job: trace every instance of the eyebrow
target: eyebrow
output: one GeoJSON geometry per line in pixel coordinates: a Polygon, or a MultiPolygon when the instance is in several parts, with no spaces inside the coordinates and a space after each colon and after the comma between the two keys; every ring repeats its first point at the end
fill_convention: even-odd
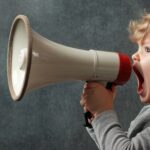
{"type": "Polygon", "coordinates": [[[148,39],[146,40],[144,40],[140,43],[143,45],[148,45],[146,44],[150,45],[150,40],[148,39]]]}
{"type": "Polygon", "coordinates": [[[150,45],[150,41],[148,42],[143,42],[142,45],[150,45]]]}

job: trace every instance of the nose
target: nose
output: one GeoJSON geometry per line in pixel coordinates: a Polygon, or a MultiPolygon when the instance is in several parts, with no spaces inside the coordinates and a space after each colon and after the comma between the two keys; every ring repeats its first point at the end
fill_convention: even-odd
{"type": "Polygon", "coordinates": [[[138,50],[137,52],[132,55],[132,60],[135,61],[140,61],[140,58],[138,50]]]}

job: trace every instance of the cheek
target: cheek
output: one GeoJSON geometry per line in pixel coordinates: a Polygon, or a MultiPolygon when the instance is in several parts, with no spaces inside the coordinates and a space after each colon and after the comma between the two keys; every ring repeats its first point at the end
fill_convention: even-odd
{"type": "Polygon", "coordinates": [[[150,78],[150,55],[149,57],[145,57],[141,62],[141,66],[143,71],[144,77],[144,78],[149,80],[150,78]]]}
{"type": "Polygon", "coordinates": [[[145,87],[144,85],[145,88],[145,93],[146,91],[145,95],[146,94],[145,96],[145,100],[143,101],[148,102],[150,102],[150,58],[145,58],[145,59],[141,64],[144,76],[144,81],[145,87]]]}

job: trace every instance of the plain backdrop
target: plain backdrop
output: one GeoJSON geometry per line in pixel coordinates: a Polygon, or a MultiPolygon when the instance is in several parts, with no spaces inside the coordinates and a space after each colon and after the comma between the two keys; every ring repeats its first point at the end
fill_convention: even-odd
{"type": "MultiPolygon", "coordinates": [[[[7,45],[11,24],[16,15],[23,14],[28,16],[32,27],[35,31],[47,38],[58,43],[73,47],[87,50],[91,49],[122,52],[126,53],[130,56],[136,51],[137,47],[129,41],[127,28],[130,20],[132,19],[136,19],[145,11],[150,11],[150,0],[128,0],[124,1],[118,0],[0,0],[0,149],[3,150],[85,150],[97,150],[97,147],[88,134],[83,126],[84,122],[83,113],[79,103],[84,83],[83,81],[73,81],[50,85],[41,89],[36,90],[24,96],[24,97],[21,101],[17,102],[12,101],[8,88],[6,67],[7,57],[7,45]]],[[[117,94],[114,106],[116,110],[123,129],[127,130],[131,121],[139,112],[142,106],[137,95],[136,90],[137,83],[133,73],[130,80],[125,86],[118,86],[117,94]]]]}

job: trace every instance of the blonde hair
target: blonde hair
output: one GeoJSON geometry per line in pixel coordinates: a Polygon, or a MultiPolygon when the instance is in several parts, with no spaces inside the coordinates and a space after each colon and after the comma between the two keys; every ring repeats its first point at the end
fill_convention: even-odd
{"type": "Polygon", "coordinates": [[[128,30],[130,34],[129,37],[133,43],[134,42],[143,41],[147,34],[150,33],[150,13],[146,13],[138,20],[131,20],[129,24],[128,30]]]}

